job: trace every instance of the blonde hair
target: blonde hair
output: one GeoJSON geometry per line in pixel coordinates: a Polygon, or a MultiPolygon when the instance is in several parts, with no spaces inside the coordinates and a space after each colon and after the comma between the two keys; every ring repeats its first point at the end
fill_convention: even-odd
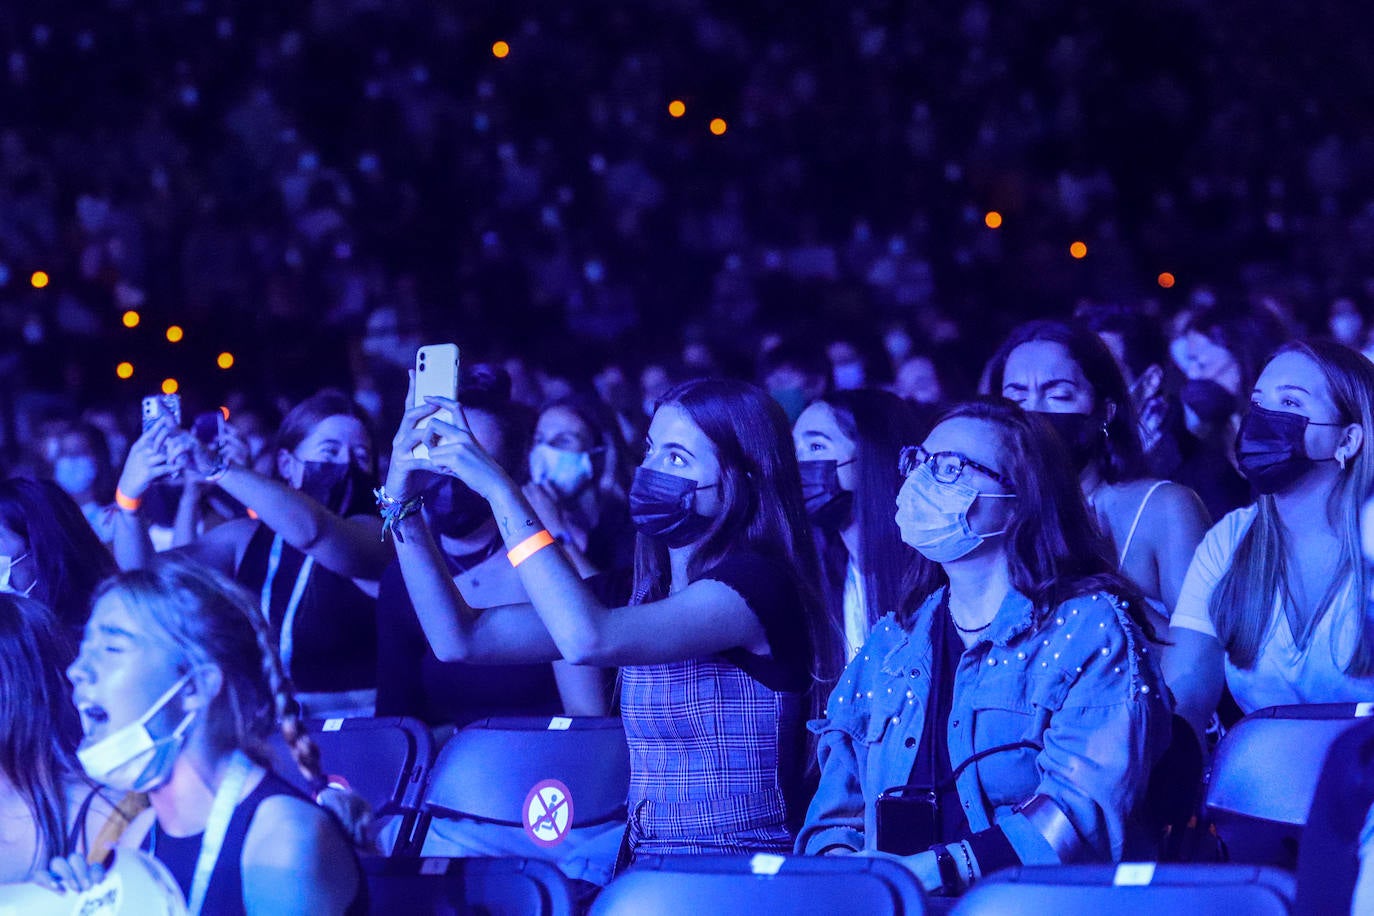
{"type": "MultiPolygon", "coordinates": [[[[1352,457],[1328,497],[1327,510],[1340,542],[1339,566],[1306,630],[1310,633],[1351,582],[1362,621],[1354,651],[1343,670],[1353,678],[1374,675],[1374,632],[1367,610],[1369,580],[1361,552],[1360,509],[1374,493],[1374,464],[1369,437],[1374,431],[1374,367],[1361,353],[1329,341],[1295,341],[1282,346],[1275,355],[1292,352],[1308,358],[1318,367],[1327,383],[1341,423],[1361,425],[1367,438],[1358,452],[1352,457]]],[[[1276,597],[1291,595],[1288,547],[1293,534],[1286,531],[1272,495],[1261,495],[1256,502],[1258,511],[1255,520],[1238,545],[1227,570],[1212,595],[1209,611],[1219,638],[1233,664],[1245,670],[1254,667],[1270,623],[1276,597]]],[[[1304,634],[1294,634],[1295,642],[1302,644],[1304,634]]]]}
{"type": "Polygon", "coordinates": [[[185,657],[187,670],[207,663],[219,668],[224,684],[206,712],[209,741],[220,750],[242,749],[261,761],[266,760],[265,741],[277,729],[283,736],[295,763],[321,805],[334,813],[358,845],[367,845],[364,837],[370,814],[365,803],[355,794],[329,786],[321,765],[319,749],[305,727],[293,689],[273,643],[271,632],[251,595],[219,573],[172,554],[159,555],[144,569],[121,573],[105,581],[96,591],[96,599],[116,593],[125,605],[154,624],[185,657]]]}

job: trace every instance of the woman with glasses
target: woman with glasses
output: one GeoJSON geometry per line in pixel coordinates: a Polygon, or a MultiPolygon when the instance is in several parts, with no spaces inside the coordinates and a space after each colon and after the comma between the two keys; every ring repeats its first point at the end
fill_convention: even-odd
{"type": "Polygon", "coordinates": [[[1153,624],[1162,631],[1176,603],[1190,560],[1210,522],[1205,506],[1188,487],[1147,477],[1132,398],[1117,360],[1098,336],[1085,327],[1054,321],[1033,321],[1017,327],[988,364],[984,380],[985,392],[1004,396],[1026,410],[1039,413],[1064,441],[1094,522],[1113,546],[1118,569],[1141,590],[1155,613],[1153,624]]]}
{"type": "Polygon", "coordinates": [[[1374,420],[1374,367],[1360,353],[1329,341],[1287,343],[1266,365],[1251,391],[1249,411],[1242,420],[1236,448],[1239,467],[1259,495],[1254,505],[1231,512],[1207,533],[1192,559],[1172,621],[1163,670],[1182,714],[1196,726],[1210,718],[1225,683],[1243,713],[1273,705],[1374,700],[1374,620],[1367,611],[1371,584],[1361,553],[1361,508],[1374,492],[1374,465],[1362,443],[1374,420]]]}
{"type": "Polygon", "coordinates": [[[1090,522],[1064,450],[1038,416],[1002,402],[973,402],[949,410],[921,445],[904,449],[896,518],[904,541],[918,553],[916,603],[882,619],[831,695],[824,717],[810,725],[819,736],[820,783],[797,843],[798,851],[813,854],[879,853],[900,856],[931,893],[958,894],[981,876],[1010,865],[1119,860],[1133,847],[1135,816],[1152,765],[1169,741],[1170,710],[1137,589],[1116,572],[1106,545],[1090,522]]]}

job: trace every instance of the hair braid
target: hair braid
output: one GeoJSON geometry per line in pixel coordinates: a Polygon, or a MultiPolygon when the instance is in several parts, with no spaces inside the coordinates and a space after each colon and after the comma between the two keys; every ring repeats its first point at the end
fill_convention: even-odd
{"type": "Polygon", "coordinates": [[[306,778],[317,803],[335,815],[357,847],[368,848],[372,845],[368,830],[372,820],[372,813],[367,802],[354,792],[330,784],[322,766],[320,750],[306,729],[292,683],[282,664],[269,630],[260,614],[250,611],[248,615],[252,623],[262,660],[262,671],[270,692],[273,716],[299,770],[306,778]]]}

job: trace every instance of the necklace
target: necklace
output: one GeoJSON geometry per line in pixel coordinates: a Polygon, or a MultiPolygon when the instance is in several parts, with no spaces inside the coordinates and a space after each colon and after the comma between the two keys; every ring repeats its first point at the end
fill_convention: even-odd
{"type": "Polygon", "coordinates": [[[983,631],[987,629],[991,626],[992,620],[976,628],[965,628],[959,625],[952,615],[950,618],[953,625],[958,632],[965,634],[975,634],[983,631]]]}

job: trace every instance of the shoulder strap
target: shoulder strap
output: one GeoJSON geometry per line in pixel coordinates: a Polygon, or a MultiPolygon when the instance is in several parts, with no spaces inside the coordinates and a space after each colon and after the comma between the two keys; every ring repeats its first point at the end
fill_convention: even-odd
{"type": "MultiPolygon", "coordinates": [[[[86,859],[89,864],[103,863],[108,857],[110,852],[117,844],[125,830],[139,814],[149,807],[149,801],[147,795],[143,793],[129,792],[122,797],[114,807],[106,821],[100,829],[86,854],[86,859]]],[[[84,823],[91,803],[99,790],[94,790],[83,803],[80,814],[74,829],[80,832],[84,840],[84,823]]]]}
{"type": "Polygon", "coordinates": [[[1119,569],[1124,567],[1125,561],[1147,504],[1154,493],[1169,481],[1162,480],[1154,482],[1142,499],[1132,522],[1120,554],[1118,566],[1119,569]]]}

